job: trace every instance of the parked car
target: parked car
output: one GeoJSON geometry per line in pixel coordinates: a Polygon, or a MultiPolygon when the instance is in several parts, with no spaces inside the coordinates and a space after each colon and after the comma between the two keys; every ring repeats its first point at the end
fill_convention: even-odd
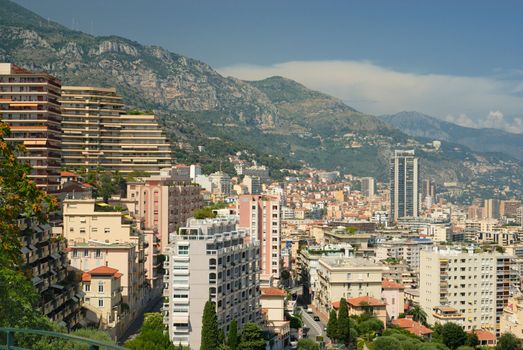
{"type": "Polygon", "coordinates": [[[312,308],[308,307],[310,308],[307,308],[307,313],[312,314],[313,312],[312,308]]]}
{"type": "Polygon", "coordinates": [[[315,316],[313,317],[314,321],[315,321],[319,322],[320,320],[319,316],[315,316]]]}

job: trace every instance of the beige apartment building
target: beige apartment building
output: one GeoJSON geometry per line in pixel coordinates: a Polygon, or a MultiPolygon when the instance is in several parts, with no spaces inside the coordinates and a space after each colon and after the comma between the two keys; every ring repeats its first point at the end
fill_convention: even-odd
{"type": "Polygon", "coordinates": [[[483,329],[499,334],[499,326],[503,309],[507,304],[512,291],[516,284],[518,275],[514,265],[514,256],[498,253],[487,253],[475,252],[471,249],[467,252],[451,249],[439,250],[435,247],[433,251],[422,251],[420,263],[420,305],[428,315],[427,320],[428,324],[435,324],[438,318],[434,316],[435,309],[443,307],[451,307],[457,309],[457,313],[463,315],[464,319],[464,330],[483,329]]]}
{"type": "Polygon", "coordinates": [[[319,308],[327,313],[330,309],[333,301],[338,301],[342,298],[348,299],[363,296],[368,296],[376,299],[381,300],[382,290],[382,277],[387,268],[368,259],[360,258],[324,257],[319,259],[317,272],[319,284],[319,289],[315,291],[313,303],[319,308]]]}
{"type": "Polygon", "coordinates": [[[124,209],[102,203],[97,203],[91,199],[65,199],[63,206],[63,235],[68,240],[69,248],[69,258],[73,267],[83,272],[87,272],[94,268],[102,266],[109,266],[116,269],[122,274],[121,282],[123,301],[129,308],[133,317],[144,305],[148,296],[148,286],[145,281],[145,272],[144,264],[146,259],[143,235],[137,228],[133,218],[128,215],[124,209]]]}
{"type": "Polygon", "coordinates": [[[82,274],[82,289],[85,294],[85,301],[84,308],[86,308],[86,318],[91,322],[100,326],[98,328],[110,330],[112,337],[121,335],[124,327],[118,327],[122,316],[128,313],[122,305],[122,293],[121,280],[122,274],[116,269],[106,266],[100,266],[82,274]]]}
{"type": "Polygon", "coordinates": [[[188,346],[192,349],[199,349],[201,337],[202,317],[205,303],[209,300],[215,301],[218,327],[227,334],[232,319],[237,319],[239,330],[245,324],[250,322],[261,323],[260,307],[259,256],[260,245],[256,237],[249,236],[245,231],[237,231],[235,220],[223,219],[206,219],[202,220],[190,219],[187,226],[180,228],[179,232],[171,235],[169,245],[166,250],[166,260],[164,264],[166,271],[164,278],[165,286],[163,312],[170,339],[173,343],[188,346]]]}
{"type": "Polygon", "coordinates": [[[63,86],[60,100],[62,108],[63,152],[63,158],[64,166],[71,169],[79,169],[93,170],[100,168],[110,171],[117,171],[124,174],[138,171],[150,174],[158,174],[160,169],[171,166],[172,162],[171,146],[154,115],[142,114],[125,114],[124,107],[121,96],[117,95],[115,88],[106,88],[82,86],[63,86]]]}
{"type": "Polygon", "coordinates": [[[35,182],[37,187],[51,193],[55,192],[59,189],[61,160],[61,112],[59,99],[61,91],[61,81],[45,72],[33,72],[9,63],[0,63],[0,120],[8,124],[11,130],[11,136],[6,139],[23,145],[28,153],[18,156],[19,159],[29,164],[32,168],[29,178],[35,182]]]}

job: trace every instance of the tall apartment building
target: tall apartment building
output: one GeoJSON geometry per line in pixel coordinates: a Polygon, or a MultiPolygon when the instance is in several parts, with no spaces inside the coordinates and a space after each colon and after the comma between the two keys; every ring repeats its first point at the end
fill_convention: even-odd
{"type": "Polygon", "coordinates": [[[163,168],[171,166],[172,162],[171,147],[164,133],[160,127],[154,115],[139,114],[129,115],[125,114],[121,96],[117,95],[115,88],[106,88],[82,86],[63,86],[61,100],[63,118],[62,122],[63,138],[64,166],[73,169],[82,169],[93,170],[99,167],[111,171],[118,171],[122,173],[129,173],[133,171],[142,171],[149,174],[156,174],[163,168]]]}
{"type": "Polygon", "coordinates": [[[319,283],[319,287],[315,292],[315,297],[314,302],[316,306],[326,312],[330,310],[333,301],[339,301],[342,297],[347,299],[366,296],[381,300],[383,273],[388,269],[384,265],[377,264],[370,260],[361,258],[321,257],[319,261],[317,273],[319,283]]]}
{"type": "Polygon", "coordinates": [[[75,327],[82,320],[81,307],[85,294],[77,289],[77,282],[72,274],[68,274],[67,267],[66,240],[52,238],[51,226],[47,224],[41,224],[34,218],[21,218],[17,221],[21,231],[21,249],[23,268],[32,276],[31,280],[40,295],[39,308],[49,319],[69,329],[75,327]]]}
{"type": "Polygon", "coordinates": [[[515,218],[517,215],[518,210],[522,205],[521,201],[512,199],[513,200],[504,200],[500,202],[500,216],[502,216],[510,218],[515,218]]]}
{"type": "Polygon", "coordinates": [[[484,202],[484,217],[490,219],[498,219],[500,216],[500,201],[497,199],[486,199],[484,202]]]}
{"type": "Polygon", "coordinates": [[[215,303],[219,329],[227,333],[231,321],[237,319],[239,329],[247,322],[261,322],[261,315],[259,303],[260,294],[259,275],[259,242],[245,231],[237,230],[234,220],[222,219],[208,219],[202,220],[190,219],[187,226],[180,228],[179,232],[171,235],[170,243],[166,250],[166,269],[163,314],[170,338],[173,343],[189,346],[193,349],[198,349],[201,341],[202,316],[205,303],[210,299],[215,303]]]}
{"type": "Polygon", "coordinates": [[[362,194],[366,197],[370,197],[374,196],[375,192],[375,182],[373,177],[365,177],[361,179],[361,190],[362,194]]]}
{"type": "Polygon", "coordinates": [[[433,325],[436,321],[433,313],[436,308],[447,307],[455,308],[459,314],[464,316],[464,330],[484,329],[499,333],[499,326],[501,316],[519,276],[515,269],[513,256],[497,253],[474,253],[471,248],[467,253],[460,250],[440,250],[436,248],[431,251],[422,251],[420,265],[420,305],[428,315],[427,322],[433,325]]]}
{"type": "Polygon", "coordinates": [[[396,150],[390,161],[390,208],[391,212],[390,219],[394,222],[403,217],[415,217],[419,216],[420,205],[419,190],[419,161],[415,154],[414,150],[396,150]]]}
{"type": "Polygon", "coordinates": [[[281,268],[281,201],[279,196],[259,195],[240,195],[238,201],[239,228],[249,230],[252,236],[257,238],[260,242],[260,261],[262,274],[261,275],[261,280],[279,279],[281,268]]]}
{"type": "Polygon", "coordinates": [[[12,134],[6,140],[24,144],[27,153],[18,157],[32,166],[32,170],[29,176],[39,188],[51,193],[59,190],[60,178],[61,154],[61,113],[59,99],[61,91],[61,81],[44,72],[32,72],[9,63],[0,63],[0,120],[8,124],[12,134]]]}
{"type": "Polygon", "coordinates": [[[203,206],[203,199],[200,193],[200,186],[192,183],[189,174],[180,174],[177,167],[161,169],[160,175],[155,175],[137,180],[133,182],[129,182],[127,186],[127,204],[130,211],[134,216],[140,219],[146,241],[149,245],[147,249],[149,258],[146,263],[146,278],[152,288],[161,288],[163,284],[160,273],[161,265],[159,255],[163,253],[169,242],[169,233],[174,232],[181,226],[185,225],[188,218],[192,216],[193,211],[203,206]]]}
{"type": "Polygon", "coordinates": [[[63,235],[68,241],[71,266],[83,272],[87,272],[97,267],[106,266],[117,269],[122,274],[121,282],[123,301],[129,308],[132,315],[136,315],[139,310],[143,307],[148,296],[148,286],[145,281],[145,251],[146,245],[143,239],[143,234],[138,230],[134,221],[123,209],[103,203],[97,203],[91,199],[65,199],[63,206],[63,235]]]}

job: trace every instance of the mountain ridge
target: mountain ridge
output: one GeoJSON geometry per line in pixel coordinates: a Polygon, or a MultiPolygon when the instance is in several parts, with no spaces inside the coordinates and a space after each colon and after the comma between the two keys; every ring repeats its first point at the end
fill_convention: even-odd
{"type": "Polygon", "coordinates": [[[380,116],[380,119],[392,126],[400,129],[411,136],[431,138],[464,145],[475,151],[482,152],[501,152],[512,156],[523,161],[523,134],[512,133],[498,129],[490,128],[474,128],[461,126],[457,124],[446,121],[415,111],[403,111],[395,114],[380,116]]]}
{"type": "Polygon", "coordinates": [[[175,148],[175,159],[180,162],[198,162],[204,164],[204,171],[209,172],[221,168],[232,173],[235,171],[227,160],[238,153],[246,160],[256,159],[258,163],[268,165],[274,170],[306,166],[386,179],[389,158],[395,148],[415,148],[424,160],[423,172],[440,183],[451,181],[470,183],[479,188],[485,184],[495,193],[500,192],[505,176],[495,183],[484,173],[484,169],[500,172],[510,178],[515,172],[517,181],[522,182],[523,174],[520,164],[509,158],[471,152],[467,147],[446,142],[438,153],[425,145],[423,140],[407,135],[376,117],[360,112],[329,95],[308,89],[297,82],[281,77],[272,77],[258,81],[243,81],[235,78],[222,76],[206,63],[171,52],[157,46],[148,46],[117,36],[96,37],[72,30],[43,18],[7,0],[0,0],[0,61],[12,62],[33,70],[46,70],[62,79],[64,85],[114,86],[130,108],[150,110],[157,114],[175,148]]]}

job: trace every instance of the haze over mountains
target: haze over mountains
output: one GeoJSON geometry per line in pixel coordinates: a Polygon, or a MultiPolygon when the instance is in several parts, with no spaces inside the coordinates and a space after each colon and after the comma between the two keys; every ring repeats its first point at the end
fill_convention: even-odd
{"type": "Polygon", "coordinates": [[[523,161],[523,134],[519,134],[511,133],[497,129],[487,128],[474,128],[466,127],[444,121],[440,119],[417,112],[410,112],[404,111],[391,115],[385,115],[380,117],[384,122],[403,131],[411,136],[429,138],[465,145],[475,151],[482,152],[500,152],[508,154],[523,161]]]}
{"type": "Polygon", "coordinates": [[[170,52],[160,47],[143,45],[117,36],[97,37],[73,30],[45,19],[7,0],[0,0],[0,61],[11,62],[35,70],[46,70],[61,78],[64,85],[116,86],[128,105],[138,109],[152,110],[158,115],[172,141],[176,146],[175,155],[179,162],[204,162],[210,171],[227,162],[227,156],[246,149],[248,157],[275,168],[305,165],[326,169],[335,169],[357,175],[370,175],[385,179],[388,159],[394,148],[413,147],[424,161],[423,171],[438,182],[459,181],[496,186],[496,182],[509,183],[516,187],[523,182],[523,169],[520,163],[508,156],[474,153],[454,134],[450,134],[439,153],[427,147],[424,135],[409,136],[410,130],[402,126],[391,126],[381,119],[355,110],[334,97],[308,89],[297,82],[280,77],[273,77],[259,81],[246,81],[222,76],[203,62],[170,52]],[[203,153],[196,150],[199,145],[205,145],[203,153]],[[489,169],[486,173],[476,169],[489,169]],[[491,179],[496,172],[496,181],[491,179]]]}

